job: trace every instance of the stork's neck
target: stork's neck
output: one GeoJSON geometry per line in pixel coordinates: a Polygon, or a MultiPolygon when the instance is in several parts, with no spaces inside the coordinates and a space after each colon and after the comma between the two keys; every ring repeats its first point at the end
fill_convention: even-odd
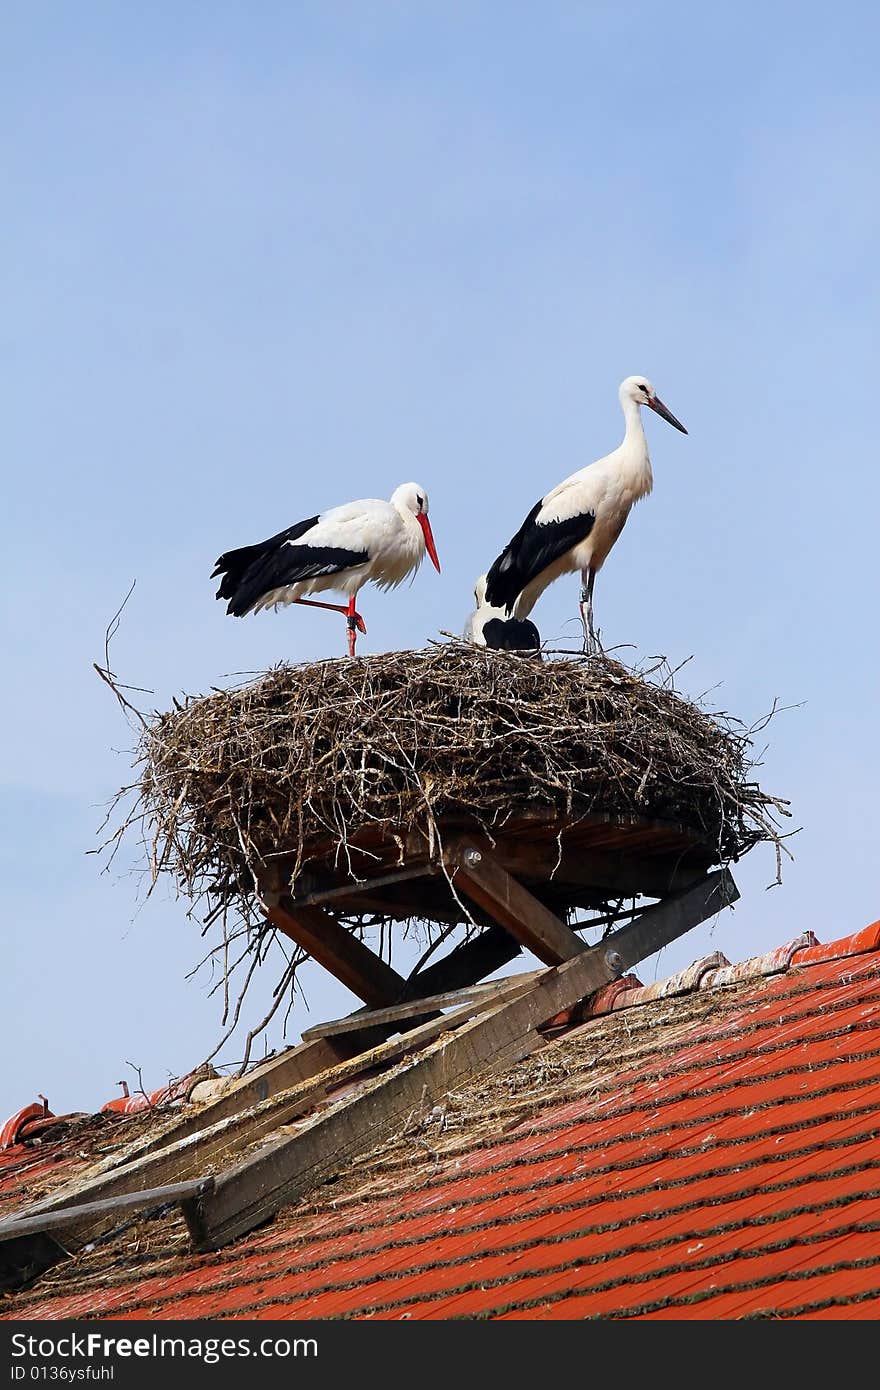
{"type": "Polygon", "coordinates": [[[640,404],[627,397],[621,402],[625,419],[625,433],[621,448],[621,452],[633,474],[632,482],[637,496],[643,496],[651,491],[653,480],[647,438],[642,420],[640,404]]]}
{"type": "Polygon", "coordinates": [[[641,416],[641,409],[639,404],[627,396],[622,402],[622,406],[625,419],[625,427],[624,444],[634,449],[643,449],[647,454],[647,440],[641,416]]]}

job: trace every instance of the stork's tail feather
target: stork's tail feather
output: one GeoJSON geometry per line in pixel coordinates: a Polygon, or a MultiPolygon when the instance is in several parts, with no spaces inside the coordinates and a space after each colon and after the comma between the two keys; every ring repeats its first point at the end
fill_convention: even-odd
{"type": "Polygon", "coordinates": [[[254,545],[227,552],[220,556],[216,562],[211,578],[222,577],[214,597],[228,601],[227,613],[242,617],[245,610],[238,611],[235,600],[237,595],[241,589],[248,571],[259,558],[266,553],[264,545],[254,545]]]}
{"type": "Polygon", "coordinates": [[[245,616],[260,596],[259,582],[267,560],[286,542],[291,542],[301,537],[318,522],[317,515],[292,526],[262,542],[228,551],[221,555],[216,562],[211,578],[223,577],[214,597],[228,601],[227,614],[234,616],[245,616]]]}

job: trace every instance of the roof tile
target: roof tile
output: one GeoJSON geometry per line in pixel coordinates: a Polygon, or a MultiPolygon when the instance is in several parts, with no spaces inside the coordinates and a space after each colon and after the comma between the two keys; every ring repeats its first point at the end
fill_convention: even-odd
{"type": "MultiPolygon", "coordinates": [[[[106,1240],[0,1306],[0,1317],[29,1318],[593,1318],[876,1317],[880,1309],[880,1129],[875,1102],[880,1075],[880,924],[823,948],[808,933],[734,968],[716,954],[649,988],[625,977],[592,997],[590,1016],[531,1058],[447,1098],[443,1130],[402,1133],[263,1229],[212,1255],[193,1256],[171,1216],[157,1217],[106,1240]]],[[[76,1159],[69,1142],[0,1154],[0,1194],[18,1202],[76,1159]]]]}

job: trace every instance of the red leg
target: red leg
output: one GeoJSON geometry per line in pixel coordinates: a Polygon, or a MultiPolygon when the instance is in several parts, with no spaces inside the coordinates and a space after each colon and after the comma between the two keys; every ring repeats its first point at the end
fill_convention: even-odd
{"type": "Polygon", "coordinates": [[[348,634],[349,656],[354,658],[358,631],[365,634],[366,630],[364,620],[356,611],[356,595],[351,595],[346,612],[347,618],[348,634]]]}
{"type": "Polygon", "coordinates": [[[358,631],[365,635],[366,627],[363,619],[360,614],[353,612],[354,599],[350,600],[349,605],[334,604],[302,598],[292,600],[299,605],[318,607],[326,610],[338,612],[348,617],[353,617],[358,631]]]}
{"type": "Polygon", "coordinates": [[[347,618],[349,656],[354,656],[357,637],[358,632],[366,635],[366,628],[363,618],[355,611],[356,597],[354,594],[346,605],[335,604],[302,598],[294,599],[293,602],[305,606],[311,606],[342,613],[347,618]]]}

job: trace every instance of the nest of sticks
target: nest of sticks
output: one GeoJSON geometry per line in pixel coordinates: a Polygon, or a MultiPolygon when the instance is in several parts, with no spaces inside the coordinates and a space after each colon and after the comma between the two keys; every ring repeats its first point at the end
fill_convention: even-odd
{"type": "Polygon", "coordinates": [[[733,862],[762,840],[780,848],[779,820],[787,803],[764,792],[754,778],[753,732],[728,715],[707,712],[675,691],[668,673],[656,682],[611,659],[561,654],[558,659],[492,651],[456,641],[420,650],[278,667],[246,684],[186,701],[144,720],[137,755],[137,804],[120,830],[136,821],[143,830],[153,878],[169,873],[191,901],[207,898],[249,911],[260,869],[282,854],[289,868],[291,892],[317,861],[345,872],[353,848],[422,835],[429,844],[442,841],[445,824],[475,823],[490,834],[536,807],[567,823],[597,812],[677,823],[702,841],[718,865],[733,862]]]}
{"type": "MultiPolygon", "coordinates": [[[[255,969],[273,943],[285,951],[286,963],[269,1018],[287,990],[292,1008],[296,970],[305,954],[275,933],[260,909],[258,894],[267,866],[283,862],[285,883],[294,896],[315,883],[316,868],[335,882],[371,877],[370,865],[403,864],[414,838],[434,848],[463,824],[497,837],[526,814],[567,830],[599,815],[677,826],[702,846],[706,866],[730,864],[762,841],[775,847],[778,877],[784,841],[778,826],[788,803],[763,791],[755,779],[754,729],[682,697],[665,662],[639,673],[608,657],[496,652],[454,640],[420,650],[278,667],[239,686],[185,699],[168,712],[138,713],[137,781],[120,792],[107,821],[126,804],[106,844],[114,856],[127,832],[139,832],[152,885],[169,875],[206,933],[219,919],[223,935],[200,964],[220,962],[230,1036],[255,969]],[[230,973],[241,965],[246,975],[235,1006],[230,1003],[230,973]]],[[[327,909],[355,933],[381,928],[380,952],[391,958],[392,931],[371,909],[327,903],[327,909]]],[[[450,931],[441,914],[420,913],[418,892],[393,918],[428,934],[429,952],[450,931]]],[[[590,900],[600,923],[620,919],[620,901],[590,900]]],[[[547,900],[576,926],[567,902],[547,900]]],[[[109,671],[99,670],[131,711],[109,671]]]]}

